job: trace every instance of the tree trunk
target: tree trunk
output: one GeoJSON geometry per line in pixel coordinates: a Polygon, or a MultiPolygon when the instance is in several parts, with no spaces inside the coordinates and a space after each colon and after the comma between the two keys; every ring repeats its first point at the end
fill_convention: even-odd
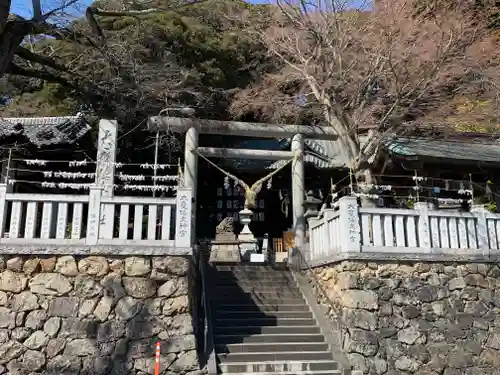
{"type": "Polygon", "coordinates": [[[11,4],[11,0],[4,0],[0,1],[0,34],[3,32],[6,27],[7,21],[9,17],[10,10],[11,4]]]}
{"type": "Polygon", "coordinates": [[[29,33],[31,29],[31,24],[27,21],[7,21],[6,25],[0,35],[0,78],[3,77],[8,70],[11,64],[17,49],[21,44],[23,40],[29,33]]]}

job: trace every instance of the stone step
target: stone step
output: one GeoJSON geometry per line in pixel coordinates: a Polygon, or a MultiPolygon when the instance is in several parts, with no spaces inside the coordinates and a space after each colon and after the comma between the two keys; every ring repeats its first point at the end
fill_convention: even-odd
{"type": "Polygon", "coordinates": [[[287,334],[291,335],[298,334],[321,334],[320,329],[318,325],[298,326],[253,326],[244,325],[240,326],[216,326],[212,329],[215,336],[224,335],[247,335],[270,334],[287,334]]]}
{"type": "Polygon", "coordinates": [[[217,309],[221,306],[229,305],[234,304],[232,305],[260,306],[264,306],[297,305],[302,305],[306,304],[305,300],[301,298],[286,297],[286,296],[282,298],[273,296],[274,298],[255,295],[256,296],[236,296],[232,299],[228,296],[221,296],[215,299],[212,299],[212,306],[217,309]]]}
{"type": "Polygon", "coordinates": [[[267,276],[271,277],[287,279],[291,278],[291,275],[289,271],[264,270],[242,270],[224,271],[218,270],[214,273],[218,275],[216,276],[223,277],[246,276],[254,278],[256,276],[267,276]]]}
{"type": "Polygon", "coordinates": [[[297,295],[302,295],[299,289],[295,288],[294,286],[290,286],[262,285],[255,285],[251,286],[247,285],[243,286],[236,285],[226,286],[222,285],[218,285],[211,288],[212,291],[215,291],[215,294],[232,294],[230,295],[245,293],[260,293],[264,294],[271,293],[287,293],[297,295]]]}
{"type": "Polygon", "coordinates": [[[215,268],[219,271],[243,271],[241,270],[248,271],[246,270],[253,271],[258,271],[285,272],[290,272],[282,266],[278,267],[271,265],[263,265],[239,264],[237,265],[216,265],[215,268]]]}
{"type": "Polygon", "coordinates": [[[289,275],[291,271],[287,270],[279,270],[268,268],[260,268],[257,267],[253,268],[243,268],[223,269],[217,268],[215,272],[219,274],[264,274],[285,275],[289,275]]]}
{"type": "Polygon", "coordinates": [[[249,275],[231,274],[229,275],[217,275],[212,278],[213,281],[218,284],[223,283],[238,283],[242,282],[251,283],[294,283],[294,281],[290,276],[290,278],[283,276],[268,274],[270,275],[249,275]]]}
{"type": "Polygon", "coordinates": [[[263,318],[215,318],[215,327],[221,327],[244,326],[260,327],[271,326],[312,326],[316,325],[316,320],[311,318],[310,319],[292,318],[282,318],[267,317],[263,318]]]}
{"type": "Polygon", "coordinates": [[[224,296],[218,296],[211,300],[214,307],[230,304],[245,305],[259,304],[262,305],[300,305],[305,304],[305,300],[302,298],[294,298],[286,297],[282,298],[274,296],[270,296],[268,297],[260,295],[261,296],[253,296],[250,294],[245,295],[240,295],[231,297],[230,295],[224,296]]]}
{"type": "Polygon", "coordinates": [[[231,344],[216,344],[216,353],[253,353],[260,352],[258,353],[266,352],[270,353],[275,352],[316,352],[314,351],[323,352],[328,351],[329,347],[326,342],[314,343],[296,343],[281,342],[277,343],[253,343],[231,344]]]}
{"type": "Polygon", "coordinates": [[[265,313],[270,312],[306,312],[310,311],[309,306],[302,300],[301,303],[293,304],[264,304],[256,303],[252,302],[247,304],[241,304],[231,303],[234,301],[228,301],[228,303],[221,304],[217,305],[216,311],[234,311],[263,312],[265,313]]]}
{"type": "MultiPolygon", "coordinates": [[[[269,372],[274,373],[278,372],[290,373],[290,374],[303,372],[326,371],[334,371],[339,369],[338,362],[331,360],[303,361],[295,359],[293,360],[283,360],[285,361],[273,360],[269,361],[261,360],[242,362],[230,362],[226,361],[219,364],[219,367],[224,374],[229,373],[239,374],[244,373],[256,373],[269,372]]],[[[295,358],[297,355],[295,352],[294,354],[295,358]]]]}
{"type": "Polygon", "coordinates": [[[219,290],[232,292],[235,291],[260,291],[264,292],[271,291],[288,291],[299,292],[298,288],[293,284],[287,283],[282,283],[278,284],[274,283],[268,283],[254,282],[252,283],[226,284],[217,284],[213,286],[213,289],[219,291],[219,290]]]}
{"type": "Polygon", "coordinates": [[[235,334],[233,335],[215,335],[215,344],[227,344],[225,345],[234,344],[257,343],[280,343],[284,342],[289,343],[302,343],[306,342],[311,343],[320,343],[324,342],[324,336],[321,334],[300,333],[296,334],[268,334],[246,335],[235,334]]]}
{"type": "Polygon", "coordinates": [[[290,318],[313,319],[312,313],[309,311],[291,311],[293,312],[285,311],[267,311],[267,312],[255,310],[254,311],[234,310],[224,310],[218,309],[213,316],[217,319],[225,319],[227,318],[232,319],[236,318],[241,319],[266,318],[266,317],[275,318],[290,318]]]}
{"type": "Polygon", "coordinates": [[[298,353],[288,352],[263,352],[241,353],[218,353],[217,356],[221,363],[228,362],[253,362],[260,361],[264,362],[269,361],[289,361],[300,360],[304,361],[333,360],[332,354],[330,351],[318,352],[303,352],[298,353]]]}
{"type": "Polygon", "coordinates": [[[244,279],[233,277],[215,277],[211,280],[215,280],[214,285],[228,285],[226,286],[236,285],[292,285],[296,288],[296,282],[292,278],[280,277],[271,277],[261,280],[254,280],[244,279]]]}
{"type": "Polygon", "coordinates": [[[259,291],[235,291],[231,292],[226,290],[221,290],[215,289],[212,293],[219,298],[223,298],[225,297],[231,299],[241,297],[245,297],[250,296],[254,299],[284,298],[302,298],[302,294],[300,292],[288,291],[267,291],[263,292],[259,291]]]}
{"type": "Polygon", "coordinates": [[[258,291],[264,293],[274,292],[279,291],[296,293],[300,293],[299,289],[295,285],[289,284],[283,284],[279,285],[275,284],[265,284],[258,282],[254,282],[250,283],[246,283],[245,285],[235,284],[221,284],[215,285],[212,289],[228,293],[237,293],[243,291],[258,291]]]}

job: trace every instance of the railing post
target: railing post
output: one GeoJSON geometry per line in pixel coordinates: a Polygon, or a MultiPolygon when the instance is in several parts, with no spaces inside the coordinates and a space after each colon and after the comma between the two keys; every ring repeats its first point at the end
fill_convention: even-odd
{"type": "Polygon", "coordinates": [[[341,252],[361,252],[361,238],[359,218],[359,207],[356,197],[347,196],[340,198],[339,202],[340,238],[341,252]]]}
{"type": "Polygon", "coordinates": [[[5,231],[6,220],[7,208],[6,196],[7,192],[7,184],[0,184],[0,239],[3,238],[5,231]]]}
{"type": "MultiPolygon", "coordinates": [[[[114,180],[117,142],[118,124],[116,120],[111,120],[101,119],[99,122],[99,129],[97,147],[97,152],[96,175],[95,181],[96,185],[102,186],[102,196],[108,198],[114,196],[114,180]]],[[[109,239],[113,238],[114,208],[114,204],[106,204],[101,208],[99,222],[101,238],[109,239]]]]}
{"type": "Polygon", "coordinates": [[[417,228],[418,230],[418,247],[425,250],[426,252],[430,252],[431,248],[430,228],[429,211],[429,204],[426,202],[416,202],[413,208],[419,211],[419,216],[417,228]]]}
{"type": "Polygon", "coordinates": [[[187,248],[192,246],[192,224],[191,222],[193,218],[192,206],[193,194],[191,188],[181,188],[179,187],[177,191],[176,206],[176,216],[175,239],[175,246],[178,247],[187,248]]]}
{"type": "Polygon", "coordinates": [[[478,248],[483,251],[483,254],[488,254],[490,248],[489,243],[487,223],[486,215],[487,211],[484,205],[473,205],[469,211],[475,215],[477,219],[477,234],[478,248]]]}
{"type": "Polygon", "coordinates": [[[307,219],[309,235],[309,246],[308,250],[303,253],[303,255],[308,261],[315,260],[316,257],[318,257],[319,251],[318,247],[320,246],[320,242],[316,234],[313,233],[313,229],[319,225],[320,219],[317,217],[309,217],[307,219]]]}
{"type": "Polygon", "coordinates": [[[97,245],[99,236],[100,222],[101,202],[102,190],[102,186],[91,186],[89,192],[89,201],[87,226],[86,239],[86,245],[97,245]]]}

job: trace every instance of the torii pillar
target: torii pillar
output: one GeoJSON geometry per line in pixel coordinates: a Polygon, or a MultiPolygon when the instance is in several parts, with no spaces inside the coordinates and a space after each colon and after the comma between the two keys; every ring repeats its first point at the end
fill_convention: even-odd
{"type": "Polygon", "coordinates": [[[299,157],[294,157],[291,170],[292,176],[291,175],[292,185],[292,201],[293,223],[293,228],[295,236],[294,242],[296,247],[302,251],[305,241],[305,220],[304,215],[305,211],[304,204],[305,191],[304,168],[304,161],[303,157],[304,149],[304,136],[301,134],[297,134],[293,136],[291,144],[291,150],[294,155],[299,154],[299,157]]]}
{"type": "Polygon", "coordinates": [[[198,164],[198,156],[195,152],[198,146],[198,142],[199,134],[197,129],[194,126],[189,128],[185,134],[185,152],[184,156],[185,160],[184,165],[184,179],[183,184],[185,188],[190,188],[192,191],[192,197],[193,199],[191,220],[192,224],[192,240],[194,241],[196,234],[196,209],[197,205],[196,201],[197,195],[197,186],[198,164]]]}

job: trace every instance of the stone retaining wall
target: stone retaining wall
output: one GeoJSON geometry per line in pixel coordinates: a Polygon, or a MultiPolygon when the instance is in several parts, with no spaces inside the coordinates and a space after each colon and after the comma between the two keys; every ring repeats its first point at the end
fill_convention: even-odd
{"type": "Polygon", "coordinates": [[[103,375],[153,374],[154,345],[157,338],[162,342],[161,366],[163,374],[200,374],[188,297],[192,267],[187,257],[142,257],[58,256],[44,258],[32,256],[28,257],[0,257],[0,374],[7,373],[11,375],[34,374],[103,375]]]}
{"type": "Polygon", "coordinates": [[[368,263],[359,261],[345,261],[338,264],[314,269],[322,286],[336,306],[331,315],[332,319],[340,319],[344,336],[343,348],[353,366],[367,374],[466,375],[500,375],[500,273],[500,267],[490,264],[452,264],[418,263],[408,264],[368,263]]]}

